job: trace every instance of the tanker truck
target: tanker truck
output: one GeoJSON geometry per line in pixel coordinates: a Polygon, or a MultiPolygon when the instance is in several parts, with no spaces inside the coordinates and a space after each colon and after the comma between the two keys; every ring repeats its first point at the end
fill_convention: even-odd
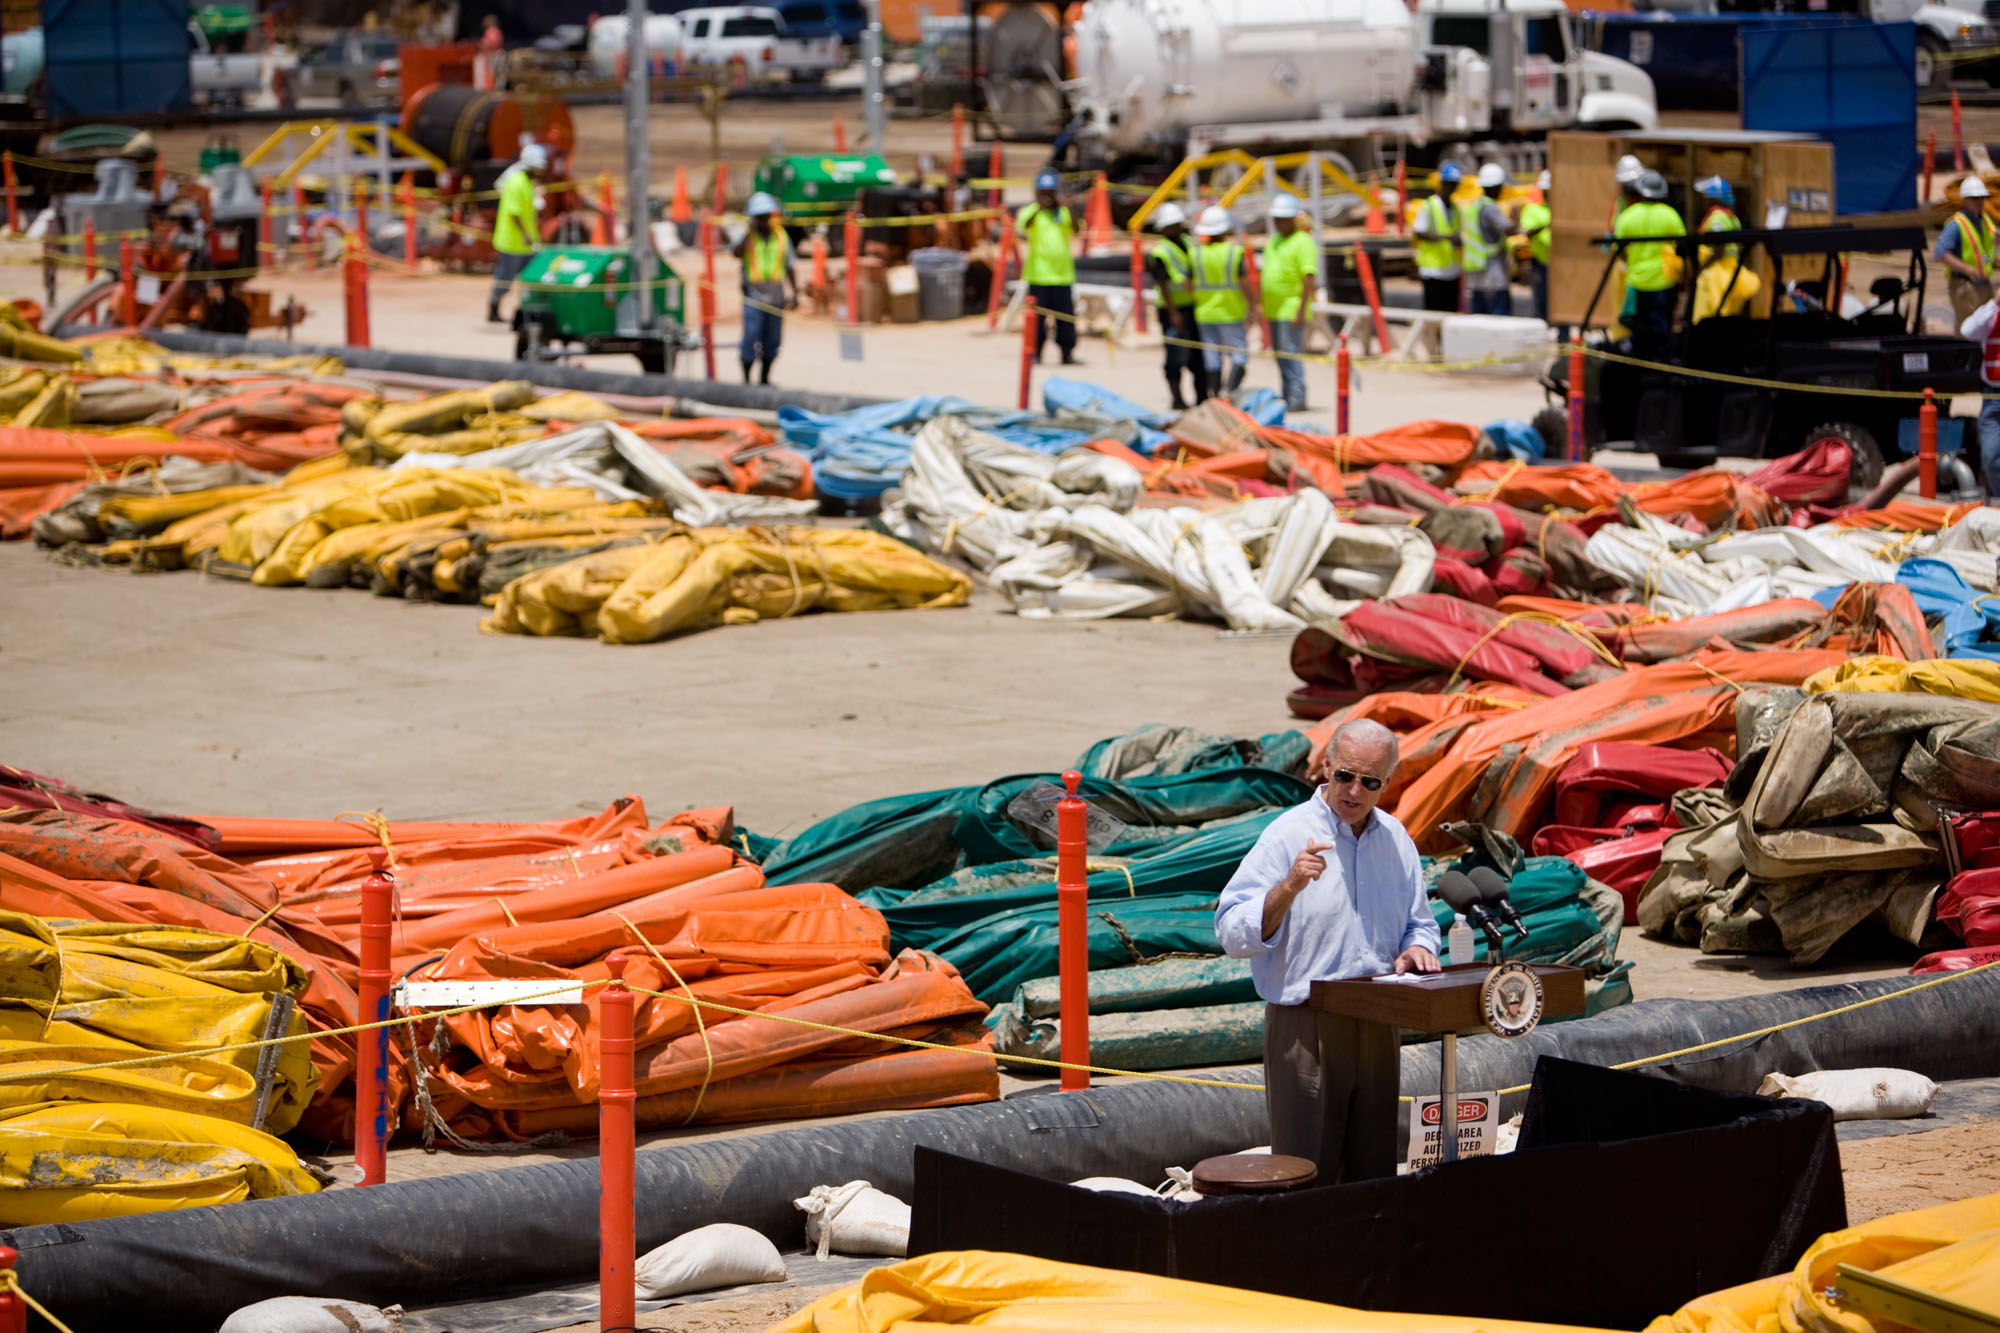
{"type": "Polygon", "coordinates": [[[1148,167],[1226,146],[1262,153],[1312,147],[1340,154],[1366,169],[1384,142],[1402,142],[1413,162],[1431,161],[1460,144],[1473,144],[1476,155],[1533,160],[1532,142],[1553,129],[1654,129],[1658,117],[1651,78],[1633,64],[1580,48],[1563,0],[1420,0],[1414,13],[1400,0],[1088,0],[1075,27],[1075,79],[1065,85],[1070,109],[1068,136],[1083,166],[1105,168],[1121,179],[1146,174],[1148,167]]]}

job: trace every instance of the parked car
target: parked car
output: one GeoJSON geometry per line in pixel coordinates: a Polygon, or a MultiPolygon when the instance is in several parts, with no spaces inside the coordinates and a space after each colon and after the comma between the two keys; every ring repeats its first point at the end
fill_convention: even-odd
{"type": "Polygon", "coordinates": [[[399,39],[392,35],[345,29],[326,46],[306,55],[300,62],[293,81],[295,96],[336,98],[345,103],[394,102],[400,94],[399,39]]]}
{"type": "Polygon", "coordinates": [[[845,51],[837,35],[803,40],[790,32],[776,8],[733,6],[683,10],[679,15],[682,37],[682,59],[689,65],[732,66],[740,62],[749,80],[815,82],[845,63],[845,51]]]}
{"type": "Polygon", "coordinates": [[[804,40],[834,35],[850,50],[858,48],[868,22],[865,7],[857,0],[783,0],[775,6],[788,32],[804,40]]]}

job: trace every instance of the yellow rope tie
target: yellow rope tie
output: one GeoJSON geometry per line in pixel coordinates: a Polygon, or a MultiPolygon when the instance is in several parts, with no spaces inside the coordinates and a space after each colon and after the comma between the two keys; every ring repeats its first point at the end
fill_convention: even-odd
{"type": "Polygon", "coordinates": [[[0,1291],[10,1292],[18,1297],[60,1333],[74,1333],[71,1329],[25,1290],[13,1268],[0,1269],[0,1291]]]}
{"type": "Polygon", "coordinates": [[[386,866],[392,870],[400,868],[401,864],[397,856],[391,833],[391,826],[378,808],[371,811],[344,811],[333,817],[337,821],[344,821],[351,818],[359,820],[375,834],[386,854],[386,866]]]}
{"type": "Polygon", "coordinates": [[[1707,673],[1720,683],[1728,685],[1738,694],[1742,693],[1744,688],[1741,684],[1730,679],[1705,663],[1698,660],[1690,659],[1698,667],[1707,673]]]}
{"type": "MultiPolygon", "coordinates": [[[[702,1079],[688,1115],[681,1123],[682,1127],[692,1123],[698,1113],[715,1070],[715,1062],[710,1039],[699,1003],[695,999],[691,987],[639,928],[621,913],[615,911],[611,913],[627,926],[651,955],[682,990],[683,997],[661,996],[660,998],[680,999],[688,1004],[694,1016],[703,1046],[706,1065],[702,1079]]],[[[652,995],[657,993],[634,987],[640,993],[652,995]]]]}
{"type": "Polygon", "coordinates": [[[1136,885],[1129,866],[1115,862],[1087,859],[1085,864],[1087,872],[1093,873],[1098,872],[1118,871],[1125,876],[1128,887],[1128,897],[1136,898],[1136,885]]]}
{"type": "Polygon", "coordinates": [[[510,927],[519,927],[519,922],[504,899],[498,896],[493,896],[492,901],[500,908],[510,927]]]}
{"type": "Polygon", "coordinates": [[[1534,611],[1521,611],[1507,614],[1481,636],[1460,659],[1447,682],[1447,690],[1460,679],[1471,658],[1488,642],[1514,624],[1522,622],[1544,624],[1568,633],[1609,665],[1623,671],[1627,665],[1612,652],[1586,627],[1546,612],[1534,611]]]}
{"type": "Polygon", "coordinates": [[[574,846],[569,846],[565,850],[574,877],[579,880],[586,877],[580,863],[580,859],[574,846]]]}
{"type": "Polygon", "coordinates": [[[246,926],[239,934],[239,938],[248,938],[253,932],[267,924],[286,905],[281,901],[275,903],[257,918],[246,926]]]}

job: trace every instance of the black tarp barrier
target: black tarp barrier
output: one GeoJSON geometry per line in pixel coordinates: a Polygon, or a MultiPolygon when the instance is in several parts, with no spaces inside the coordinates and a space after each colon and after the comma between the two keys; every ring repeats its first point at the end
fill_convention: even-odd
{"type": "Polygon", "coordinates": [[[1516,1152],[1465,1160],[1401,1177],[1260,1196],[1218,1197],[1189,1202],[1089,1190],[921,1147],[917,1149],[910,1252],[992,1250],[1224,1285],[1365,1309],[1636,1329],[1698,1295],[1787,1270],[1814,1239],[1847,1223],[1832,1113],[1823,1103],[1712,1092],[1651,1075],[1614,1071],[1545,1057],[1538,1062],[1516,1152]]]}

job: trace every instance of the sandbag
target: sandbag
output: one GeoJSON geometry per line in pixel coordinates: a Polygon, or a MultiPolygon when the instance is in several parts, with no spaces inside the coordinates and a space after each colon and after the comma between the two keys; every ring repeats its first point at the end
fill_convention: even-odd
{"type": "Polygon", "coordinates": [[[756,1230],[733,1223],[714,1223],[685,1233],[637,1258],[634,1270],[636,1293],[640,1299],[658,1300],[690,1292],[706,1291],[743,1284],[783,1281],[787,1275],[785,1263],[775,1244],[756,1230]]]}
{"type": "Polygon", "coordinates": [[[910,1223],[910,1206],[862,1181],[854,1181],[842,1186],[816,1186],[808,1196],[794,1200],[794,1206],[806,1214],[806,1240],[823,1260],[832,1252],[851,1255],[884,1255],[900,1257],[907,1253],[910,1223]]]}
{"type": "Polygon", "coordinates": [[[288,1296],[261,1301],[231,1313],[217,1333],[399,1333],[403,1326],[401,1306],[382,1308],[351,1301],[322,1297],[288,1296]]]}
{"type": "Polygon", "coordinates": [[[1871,1119],[1911,1119],[1926,1114],[1938,1088],[1932,1080],[1911,1071],[1890,1068],[1819,1070],[1794,1077],[1775,1072],[1767,1075],[1757,1090],[1762,1096],[1807,1098],[1825,1103],[1833,1109],[1836,1121],[1871,1119]]]}

